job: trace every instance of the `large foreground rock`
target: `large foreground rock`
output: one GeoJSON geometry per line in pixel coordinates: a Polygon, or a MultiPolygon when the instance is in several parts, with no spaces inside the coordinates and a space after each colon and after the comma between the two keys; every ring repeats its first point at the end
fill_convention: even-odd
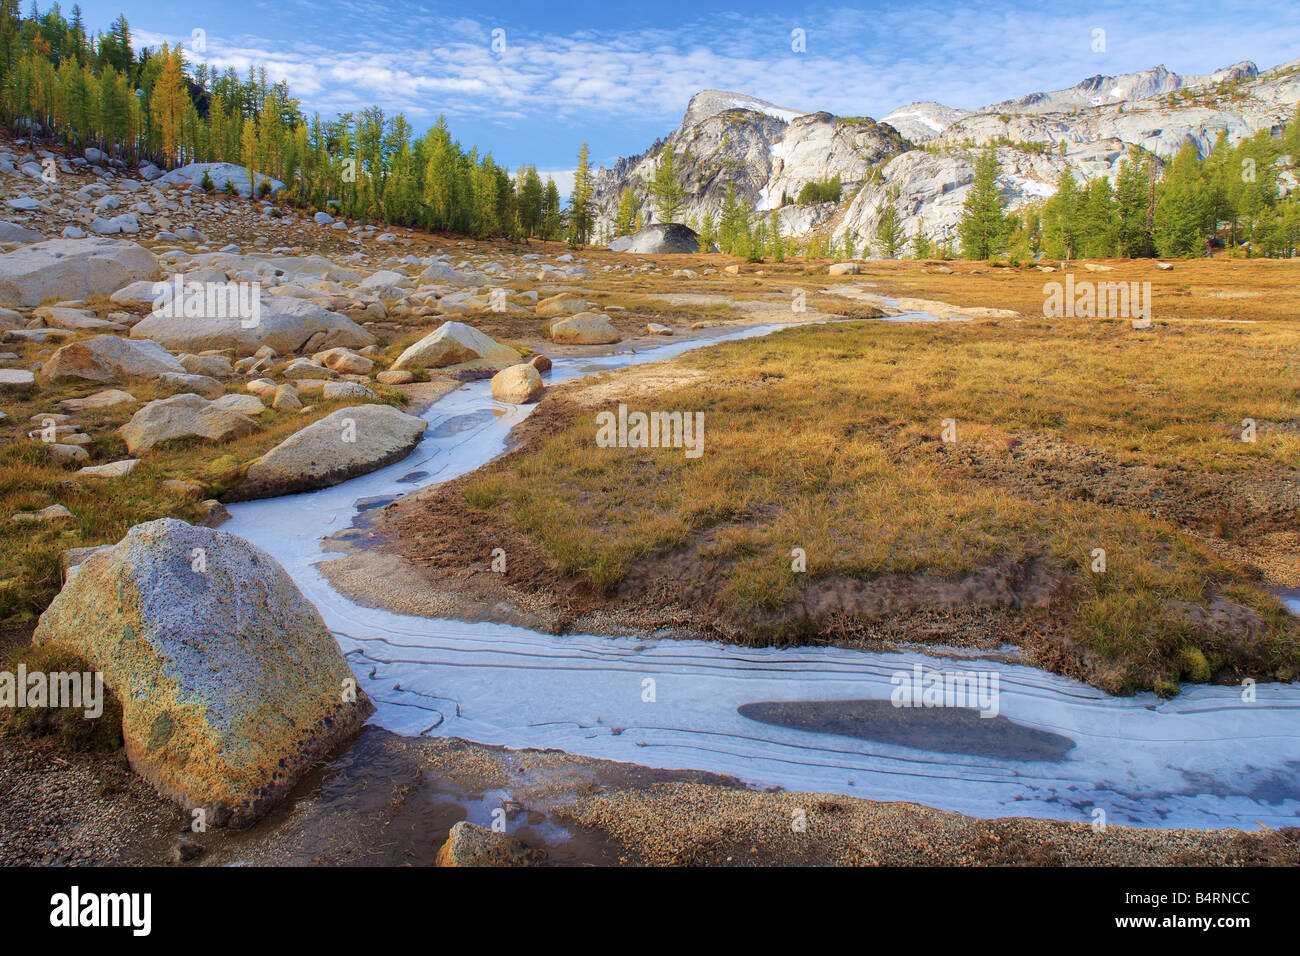
{"type": "Polygon", "coordinates": [[[641,254],[682,253],[700,253],[700,237],[695,231],[684,225],[676,223],[662,223],[648,226],[635,233],[618,237],[609,243],[609,251],[641,254]]]}
{"type": "Polygon", "coordinates": [[[555,320],[550,323],[549,329],[552,340],[558,344],[610,344],[619,342],[622,336],[604,313],[585,312],[568,318],[555,320]]]}
{"type": "Polygon", "coordinates": [[[258,429],[257,423],[248,417],[228,409],[196,394],[185,393],[150,402],[134,414],[131,420],[121,427],[120,431],[132,455],[148,451],[158,444],[180,438],[197,437],[212,441],[228,441],[250,434],[258,429]]]}
{"type": "Polygon", "coordinates": [[[239,355],[250,355],[263,346],[269,346],[280,354],[336,348],[363,348],[376,342],[375,336],[346,317],[303,299],[262,295],[260,302],[260,315],[233,318],[220,314],[220,309],[207,309],[208,303],[201,297],[186,296],[179,305],[174,303],[169,315],[156,310],[132,327],[131,338],[153,340],[174,351],[195,353],[207,350],[232,349],[239,355]]]}
{"type": "Polygon", "coordinates": [[[65,300],[84,299],[92,295],[108,295],[129,283],[157,278],[159,268],[157,257],[136,242],[101,238],[53,239],[23,247],[0,256],[0,304],[30,308],[50,299],[65,300]]]}
{"type": "Polygon", "coordinates": [[[339,409],[292,435],[250,465],[243,482],[227,496],[227,500],[248,500],[301,492],[334,485],[359,475],[371,472],[406,457],[417,445],[427,426],[425,420],[384,404],[372,404],[339,409]]]}
{"type": "Polygon", "coordinates": [[[241,827],[252,823],[289,790],[310,766],[360,727],[373,708],[361,690],[319,614],[273,557],[235,535],[166,518],[135,526],[119,544],[87,556],[40,619],[34,641],[63,647],[87,660],[122,702],[125,751],[134,770],[186,810],[188,824],[195,809],[203,809],[208,825],[241,827]]]}
{"type": "Polygon", "coordinates": [[[186,371],[177,358],[161,346],[151,341],[134,341],[111,335],[104,335],[74,342],[59,348],[41,368],[41,376],[52,381],[74,379],[110,383],[116,383],[131,378],[156,378],[169,373],[182,374],[186,371]]]}
{"type": "Polygon", "coordinates": [[[470,325],[458,322],[446,322],[436,330],[406,349],[392,365],[391,370],[442,368],[453,367],[467,369],[502,368],[519,363],[520,355],[515,349],[499,343],[470,325]]]}

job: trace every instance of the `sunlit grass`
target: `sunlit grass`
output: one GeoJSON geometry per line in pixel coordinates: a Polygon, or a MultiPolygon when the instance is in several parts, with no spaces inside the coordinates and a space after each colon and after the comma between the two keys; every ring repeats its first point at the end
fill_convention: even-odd
{"type": "MultiPolygon", "coordinates": [[[[1154,466],[1235,473],[1300,463],[1300,430],[1264,429],[1254,444],[1238,440],[1243,417],[1263,424],[1300,422],[1300,368],[1282,361],[1300,345],[1300,326],[1277,322],[1241,329],[1188,323],[1137,334],[1120,322],[1031,320],[931,325],[868,323],[806,328],[686,354],[678,362],[711,371],[710,385],[675,388],[640,403],[647,409],[704,411],[706,454],[696,461],[673,449],[608,449],[595,446],[595,410],[469,480],[463,493],[468,504],[512,525],[538,543],[554,570],[610,594],[641,560],[690,543],[718,577],[733,608],[779,608],[795,600],[799,588],[817,580],[905,575],[958,576],[993,563],[1046,557],[1072,582],[1054,608],[1075,641],[1100,658],[1095,679],[1112,691],[1148,687],[1230,666],[1291,680],[1300,672],[1300,629],[1247,576],[1171,525],[1125,509],[1031,494],[973,480],[942,455],[915,453],[918,442],[938,442],[944,419],[955,419],[959,442],[998,443],[1043,434],[1154,466]],[[1212,587],[1262,614],[1269,632],[1245,651],[1228,635],[1206,636],[1176,611],[1173,602],[1204,600],[1212,587]],[[791,572],[790,551],[797,546],[807,552],[807,574],[791,572]],[[1105,574],[1090,571],[1092,549],[1108,553],[1105,574]]],[[[814,639],[783,624],[763,640],[814,639]]]]}

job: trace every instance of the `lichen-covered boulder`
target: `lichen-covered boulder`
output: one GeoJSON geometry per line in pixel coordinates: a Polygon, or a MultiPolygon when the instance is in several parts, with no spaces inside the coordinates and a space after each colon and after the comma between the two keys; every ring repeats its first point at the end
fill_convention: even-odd
{"type": "Polygon", "coordinates": [[[251,355],[266,345],[279,354],[289,354],[303,349],[360,348],[375,344],[375,336],[346,317],[307,300],[281,296],[261,295],[254,301],[251,293],[233,309],[228,299],[224,307],[214,299],[210,310],[206,296],[187,293],[163,311],[155,310],[131,328],[130,338],[153,340],[169,350],[194,353],[208,350],[231,349],[238,355],[251,355]]]}
{"type": "Polygon", "coordinates": [[[77,379],[107,383],[117,383],[133,378],[155,379],[165,374],[184,374],[186,370],[177,358],[157,343],[146,341],[136,341],[111,335],[103,335],[73,342],[59,348],[41,368],[41,377],[50,380],[77,379]]]}
{"type": "Polygon", "coordinates": [[[63,647],[88,661],[122,702],[125,751],[134,770],[189,812],[202,808],[207,825],[241,827],[254,822],[294,786],[308,768],[360,727],[373,710],[319,614],[273,557],[236,535],[167,518],[136,525],[119,544],[88,556],[41,617],[33,640],[63,647]]]}
{"type": "Polygon", "coordinates": [[[258,430],[257,423],[246,416],[193,393],[183,393],[168,398],[152,401],[136,412],[131,419],[119,429],[131,454],[146,452],[159,444],[181,438],[196,437],[215,442],[227,441],[243,437],[258,430]]]}

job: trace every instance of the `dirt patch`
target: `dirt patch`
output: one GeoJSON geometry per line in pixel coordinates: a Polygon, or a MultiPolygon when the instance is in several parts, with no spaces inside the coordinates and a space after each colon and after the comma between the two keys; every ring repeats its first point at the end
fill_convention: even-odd
{"type": "Polygon", "coordinates": [[[180,810],[164,799],[131,770],[123,753],[108,756],[61,751],[45,744],[7,737],[0,745],[0,866],[145,864],[167,862],[185,821],[180,810]]]}
{"type": "MultiPolygon", "coordinates": [[[[498,813],[512,836],[543,854],[543,865],[1160,865],[1300,865],[1300,829],[1252,832],[1137,829],[1111,826],[1098,834],[1089,825],[1020,818],[980,820],[906,803],[884,803],[826,794],[754,791],[724,777],[700,772],[661,770],[549,751],[515,751],[448,739],[401,737],[370,726],[348,747],[304,778],[285,801],[249,830],[184,833],[192,865],[432,866],[452,824],[467,819],[486,825],[498,813]]],[[[0,861],[7,865],[175,865],[184,822],[179,811],[126,768],[124,759],[74,757],[22,745],[0,751],[0,861]]]]}
{"type": "Polygon", "coordinates": [[[1236,831],[1145,830],[1110,827],[1095,833],[1088,824],[1022,819],[979,820],[905,803],[874,803],[834,795],[798,793],[762,794],[747,790],[660,783],[645,789],[616,791],[595,796],[565,811],[574,821],[609,834],[627,848],[629,862],[654,865],[755,866],[779,862],[785,865],[1213,865],[1293,864],[1300,860],[1300,828],[1247,834],[1236,831]]]}

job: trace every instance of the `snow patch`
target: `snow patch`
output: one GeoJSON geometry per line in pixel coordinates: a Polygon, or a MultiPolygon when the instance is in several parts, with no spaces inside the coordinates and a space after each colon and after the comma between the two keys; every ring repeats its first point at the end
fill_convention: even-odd
{"type": "Polygon", "coordinates": [[[1038,198],[1048,198],[1055,194],[1057,190],[1055,186],[1030,178],[1013,174],[1004,174],[1004,178],[1013,183],[1021,193],[1038,198]]]}
{"type": "Polygon", "coordinates": [[[946,127],[942,124],[931,117],[920,112],[895,112],[883,118],[882,122],[888,122],[893,118],[914,118],[937,133],[943,132],[946,127]]]}

